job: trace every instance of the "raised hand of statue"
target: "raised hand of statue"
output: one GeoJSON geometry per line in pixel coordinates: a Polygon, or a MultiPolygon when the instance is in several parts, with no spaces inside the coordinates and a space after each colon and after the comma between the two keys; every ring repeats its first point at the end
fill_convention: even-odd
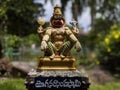
{"type": "Polygon", "coordinates": [[[40,26],[37,31],[38,33],[42,33],[43,31],[43,30],[42,26],[40,26]]]}
{"type": "Polygon", "coordinates": [[[41,27],[45,24],[45,20],[41,18],[40,17],[37,21],[39,24],[40,25],[37,31],[38,33],[42,33],[43,32],[43,28],[41,27]]]}
{"type": "Polygon", "coordinates": [[[48,46],[46,41],[42,41],[41,44],[41,50],[45,50],[49,47],[48,46]]]}
{"type": "Polygon", "coordinates": [[[82,47],[81,46],[80,42],[78,40],[75,45],[75,48],[77,52],[80,52],[82,47]]]}
{"type": "Polygon", "coordinates": [[[79,29],[77,27],[73,27],[73,33],[76,35],[80,34],[79,33],[79,29]]]}

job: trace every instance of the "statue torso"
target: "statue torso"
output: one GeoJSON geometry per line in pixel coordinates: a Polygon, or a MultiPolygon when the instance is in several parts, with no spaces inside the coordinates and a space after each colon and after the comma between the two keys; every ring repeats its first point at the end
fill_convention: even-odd
{"type": "Polygon", "coordinates": [[[58,49],[64,44],[64,40],[66,36],[65,33],[65,29],[63,28],[51,28],[51,42],[55,45],[56,49],[58,49]]]}

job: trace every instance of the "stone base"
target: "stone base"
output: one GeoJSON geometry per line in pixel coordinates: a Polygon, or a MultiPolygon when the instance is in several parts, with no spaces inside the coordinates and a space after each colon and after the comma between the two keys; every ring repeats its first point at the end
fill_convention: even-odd
{"type": "Polygon", "coordinates": [[[55,70],[57,71],[53,70],[49,70],[38,72],[34,70],[30,72],[29,72],[27,77],[25,83],[27,90],[62,90],[60,89],[69,90],[86,90],[88,89],[90,84],[89,79],[86,75],[76,70],[55,70]]]}
{"type": "Polygon", "coordinates": [[[38,66],[37,70],[39,71],[40,70],[75,70],[76,69],[75,66],[75,58],[69,57],[67,57],[63,59],[58,56],[53,59],[52,60],[48,57],[43,57],[45,58],[38,57],[38,66]]]}

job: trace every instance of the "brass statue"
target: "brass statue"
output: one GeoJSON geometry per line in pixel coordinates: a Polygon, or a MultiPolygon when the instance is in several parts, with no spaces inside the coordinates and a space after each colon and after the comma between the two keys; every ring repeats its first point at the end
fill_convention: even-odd
{"type": "Polygon", "coordinates": [[[75,26],[73,29],[75,30],[70,30],[69,28],[65,26],[66,24],[64,17],[63,18],[62,13],[60,9],[59,5],[57,5],[54,7],[54,11],[53,15],[50,20],[50,24],[49,27],[48,27],[44,29],[43,30],[42,25],[44,25],[45,21],[43,19],[39,20],[38,19],[38,24],[39,22],[40,26],[37,31],[40,37],[41,41],[41,51],[42,49],[45,53],[45,56],[49,56],[50,59],[52,59],[57,55],[58,55],[62,58],[66,58],[65,57],[70,55],[70,51],[73,46],[75,46],[76,51],[78,51],[78,53],[81,49],[81,45],[77,38],[76,39],[76,34],[78,34],[78,30],[75,26]]]}
{"type": "Polygon", "coordinates": [[[50,25],[46,28],[45,29],[41,26],[46,22],[42,19],[39,19],[38,22],[40,25],[37,31],[39,35],[41,42],[40,40],[41,46],[41,50],[43,50],[45,55],[42,57],[38,57],[38,62],[37,69],[35,70],[31,70],[28,74],[25,83],[27,90],[37,90],[39,89],[52,90],[59,89],[57,90],[63,89],[78,90],[87,90],[87,88],[89,88],[90,83],[87,75],[81,71],[80,73],[77,69],[76,71],[75,63],[76,59],[70,55],[70,50],[75,46],[76,51],[80,51],[81,49],[81,45],[76,36],[78,33],[78,29],[76,26],[76,21],[70,23],[74,26],[72,29],[70,29],[64,25],[66,25],[65,20],[62,15],[60,8],[57,4],[54,8],[54,12],[53,15],[50,20],[50,25]],[[66,84],[67,82],[67,86],[66,84]]]}

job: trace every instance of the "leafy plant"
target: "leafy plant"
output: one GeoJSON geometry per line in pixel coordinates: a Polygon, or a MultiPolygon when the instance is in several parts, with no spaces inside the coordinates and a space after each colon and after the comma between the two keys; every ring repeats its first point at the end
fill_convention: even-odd
{"type": "Polygon", "coordinates": [[[100,42],[100,44],[98,46],[99,54],[98,52],[98,57],[100,61],[101,65],[102,65],[110,70],[110,71],[115,72],[120,72],[120,64],[119,66],[120,62],[120,26],[119,28],[116,24],[112,26],[109,33],[105,36],[104,40],[100,42]]]}
{"type": "Polygon", "coordinates": [[[23,42],[22,42],[25,46],[29,46],[33,44],[38,44],[40,42],[39,37],[37,34],[31,34],[23,38],[23,42]]]}
{"type": "Polygon", "coordinates": [[[6,44],[10,47],[15,47],[16,45],[16,47],[20,46],[20,43],[22,39],[21,37],[14,35],[7,35],[6,37],[7,39],[6,44]]]}
{"type": "Polygon", "coordinates": [[[12,34],[18,35],[20,36],[24,36],[28,35],[32,33],[36,33],[35,32],[34,30],[38,27],[37,26],[36,18],[40,15],[40,16],[44,15],[44,13],[43,4],[39,3],[35,3],[34,0],[20,0],[18,3],[18,0],[0,0],[0,29],[4,31],[7,30],[7,33],[12,34]]]}

